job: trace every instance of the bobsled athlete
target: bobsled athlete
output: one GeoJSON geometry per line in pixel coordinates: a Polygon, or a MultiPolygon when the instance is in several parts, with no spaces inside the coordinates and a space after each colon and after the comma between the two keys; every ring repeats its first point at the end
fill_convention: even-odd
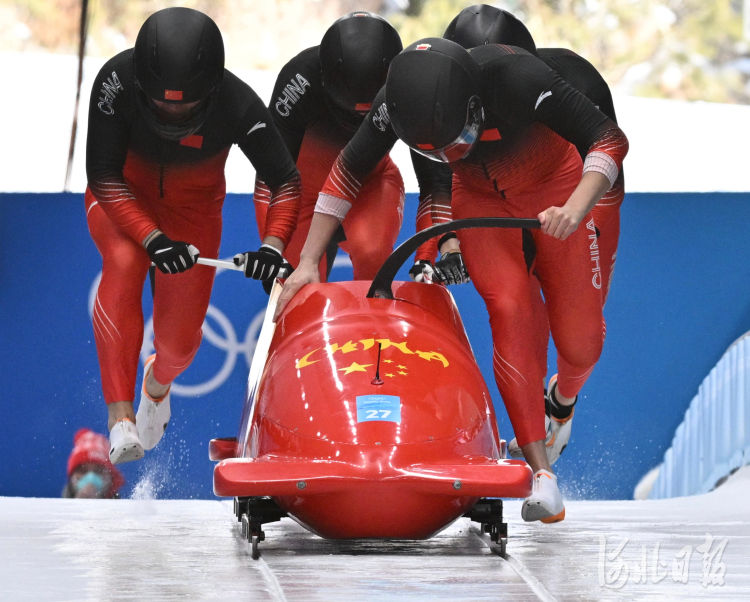
{"type": "MultiPolygon", "coordinates": [[[[537,48],[532,36],[524,24],[509,12],[484,4],[466,7],[453,19],[445,31],[444,38],[454,41],[467,49],[487,44],[505,44],[520,47],[537,56],[595,104],[600,111],[617,123],[611,92],[603,77],[590,62],[572,51],[562,48],[537,48]]],[[[624,176],[621,168],[617,179],[592,210],[597,236],[599,271],[592,272],[592,278],[595,285],[601,286],[603,306],[610,289],[620,231],[620,207],[624,198],[624,176]]],[[[557,378],[553,375],[546,390],[545,400],[547,433],[546,442],[547,453],[550,464],[554,464],[569,441],[576,397],[565,397],[556,385],[557,378]]],[[[539,343],[546,348],[548,336],[547,320],[542,301],[539,295],[539,308],[543,314],[539,323],[542,327],[539,343]]],[[[521,455],[515,439],[510,442],[509,448],[512,455],[521,455]]],[[[577,148],[584,161],[588,152],[587,148],[577,148]]],[[[537,285],[534,277],[532,286],[537,285]]]]}
{"type": "MultiPolygon", "coordinates": [[[[283,254],[292,265],[296,265],[309,228],[318,195],[339,153],[362,123],[371,108],[373,98],[384,83],[390,62],[403,48],[397,31],[383,17],[359,10],[339,18],[326,31],[319,46],[308,48],[291,59],[279,72],[268,108],[295,161],[303,182],[299,222],[283,254]]],[[[354,280],[371,279],[391,252],[401,226],[404,200],[404,185],[398,168],[387,154],[378,158],[361,182],[351,183],[357,190],[357,201],[341,223],[319,266],[321,281],[327,280],[338,246],[348,253],[352,262],[354,280]]],[[[449,220],[450,174],[420,155],[413,154],[412,159],[420,186],[420,199],[417,222],[417,230],[449,220]]],[[[269,209],[272,205],[269,187],[263,179],[257,178],[254,197],[257,223],[261,234],[272,225],[269,209]]],[[[421,263],[430,264],[436,252],[434,240],[417,250],[418,272],[421,277],[421,263]]],[[[448,236],[440,249],[447,252],[458,247],[448,236]]],[[[375,127],[385,127],[384,122],[375,120],[375,127]]]]}
{"type": "Polygon", "coordinates": [[[222,205],[225,195],[225,164],[231,144],[238,144],[272,191],[272,215],[258,251],[242,254],[246,276],[263,280],[274,277],[283,263],[282,253],[296,222],[300,192],[299,173],[263,102],[251,88],[225,69],[222,35],[214,21],[201,12],[186,8],[168,8],[152,14],[142,25],[134,47],[113,57],[102,67],[93,85],[88,123],[86,212],[90,233],[102,257],[102,274],[94,304],[93,323],[110,432],[110,456],[113,463],[135,460],[159,443],[170,417],[170,385],[190,364],[201,342],[201,326],[207,310],[215,269],[195,264],[199,254],[216,258],[220,246],[222,205]],[[145,363],[138,412],[134,415],[133,398],[143,333],[142,290],[151,262],[156,266],[154,288],[154,355],[145,363]]]}
{"type": "Polygon", "coordinates": [[[469,51],[452,41],[429,37],[412,44],[392,60],[384,89],[378,93],[371,114],[388,120],[389,126],[380,131],[367,120],[340,154],[320,194],[298,267],[286,283],[276,311],[277,318],[297,289],[318,279],[316,265],[337,227],[357,198],[352,188],[339,183],[361,181],[367,170],[399,138],[414,150],[440,162],[448,163],[453,171],[452,216],[457,219],[476,217],[538,217],[541,230],[491,229],[458,231],[460,251],[473,281],[488,307],[494,346],[494,373],[522,452],[534,472],[532,493],[522,506],[523,519],[552,522],[564,519],[564,503],[545,451],[544,406],[540,392],[547,365],[537,346],[526,341],[537,315],[531,295],[529,260],[539,280],[546,302],[551,333],[560,355],[558,385],[565,396],[576,397],[600,356],[603,338],[601,292],[592,282],[592,257],[589,247],[595,228],[590,211],[617,179],[628,141],[618,126],[537,57],[515,46],[486,45],[469,51]],[[576,148],[588,149],[583,163],[576,148]],[[534,257],[524,252],[533,241],[534,257]]]}

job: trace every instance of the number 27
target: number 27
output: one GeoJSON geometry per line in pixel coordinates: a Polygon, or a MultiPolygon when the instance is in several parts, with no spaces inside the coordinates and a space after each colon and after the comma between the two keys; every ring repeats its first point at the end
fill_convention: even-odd
{"type": "Polygon", "coordinates": [[[385,409],[378,410],[372,409],[370,410],[366,410],[367,420],[377,419],[386,419],[393,411],[385,409]]]}

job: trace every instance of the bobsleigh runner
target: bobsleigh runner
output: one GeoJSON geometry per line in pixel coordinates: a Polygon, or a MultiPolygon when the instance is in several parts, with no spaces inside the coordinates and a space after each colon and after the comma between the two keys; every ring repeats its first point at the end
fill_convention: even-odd
{"type": "Polygon", "coordinates": [[[424,240],[452,230],[470,227],[538,227],[538,221],[503,218],[472,218],[435,226],[415,235],[395,250],[371,283],[360,281],[307,284],[292,299],[275,325],[271,319],[282,284],[275,282],[249,373],[247,394],[237,438],[212,439],[208,453],[214,462],[214,491],[217,496],[234,498],[234,511],[256,559],[265,536],[262,525],[288,516],[318,536],[334,539],[424,539],[433,536],[462,515],[478,522],[497,553],[504,554],[507,537],[501,497],[528,497],[533,473],[524,461],[507,459],[505,441],[500,439],[491,398],[478,367],[453,298],[444,286],[412,282],[392,282],[398,270],[424,240]]]}

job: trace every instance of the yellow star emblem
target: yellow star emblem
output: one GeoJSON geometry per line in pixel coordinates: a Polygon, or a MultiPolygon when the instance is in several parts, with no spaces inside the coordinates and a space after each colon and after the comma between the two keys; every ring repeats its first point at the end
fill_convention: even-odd
{"type": "Polygon", "coordinates": [[[343,372],[345,375],[349,374],[353,372],[366,372],[366,368],[372,366],[372,364],[367,364],[363,365],[356,363],[358,362],[354,362],[348,366],[344,368],[338,369],[338,370],[343,372]]]}

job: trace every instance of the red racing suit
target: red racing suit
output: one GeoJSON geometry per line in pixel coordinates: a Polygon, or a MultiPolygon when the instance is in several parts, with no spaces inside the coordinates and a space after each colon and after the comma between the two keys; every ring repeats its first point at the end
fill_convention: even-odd
{"type": "MultiPolygon", "coordinates": [[[[195,245],[203,257],[217,257],[222,229],[221,209],[225,195],[224,167],[231,145],[237,143],[278,199],[272,234],[287,242],[296,223],[300,192],[299,177],[294,164],[262,101],[248,85],[226,70],[204,123],[194,134],[175,141],[157,135],[140,113],[133,70],[132,48],[115,56],[102,67],[93,85],[88,119],[86,214],[91,235],[102,257],[102,274],[94,304],[93,324],[102,380],[104,402],[133,401],[143,331],[142,290],[151,261],[142,244],[147,235],[158,227],[170,238],[195,245]]],[[[179,274],[156,273],[154,292],[154,376],[160,383],[170,383],[188,367],[201,342],[201,328],[208,306],[215,270],[201,264],[179,274]]]]}
{"type": "MultiPolygon", "coordinates": [[[[535,56],[515,47],[487,45],[469,51],[481,68],[482,86],[480,96],[486,117],[480,141],[465,159],[452,164],[453,176],[452,214],[455,219],[480,216],[534,217],[549,206],[563,206],[582,177],[582,162],[578,149],[586,149],[583,171],[600,171],[614,184],[627,151],[627,138],[615,123],[535,56]]],[[[549,325],[559,356],[558,388],[564,396],[574,396],[579,392],[599,358],[603,344],[602,285],[592,277],[599,269],[596,224],[589,214],[569,238],[561,242],[536,230],[466,230],[458,232],[462,253],[472,280],[487,306],[493,337],[495,378],[520,446],[545,437],[542,383],[546,370],[546,340],[537,335],[544,329],[534,291],[534,272],[539,279],[546,304],[549,325]]],[[[382,89],[368,118],[337,159],[318,200],[318,211],[336,215],[356,202],[356,195],[340,182],[360,182],[397,138],[391,126],[380,128],[376,120],[389,123],[382,89]]]]}

